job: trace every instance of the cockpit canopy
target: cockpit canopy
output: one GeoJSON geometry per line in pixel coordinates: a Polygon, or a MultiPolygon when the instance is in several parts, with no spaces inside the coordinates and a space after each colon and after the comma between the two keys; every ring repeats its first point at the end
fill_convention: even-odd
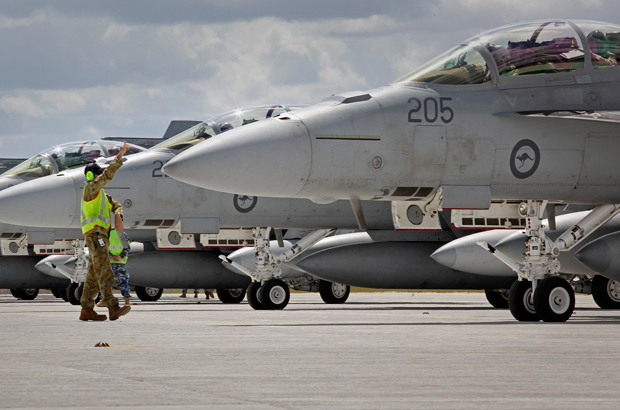
{"type": "Polygon", "coordinates": [[[235,128],[264,119],[275,117],[283,113],[296,110],[307,106],[308,105],[272,105],[254,106],[227,112],[213,117],[208,120],[197,125],[170,138],[151,148],[152,149],[170,149],[183,151],[209,138],[235,128]]]}
{"type": "MultiPolygon", "coordinates": [[[[97,159],[117,155],[122,148],[124,142],[112,141],[87,141],[83,142],[72,142],[53,147],[32,157],[13,168],[5,172],[2,176],[16,176],[24,178],[36,178],[58,173],[65,170],[82,166],[97,159]]],[[[137,153],[146,150],[139,146],[130,144],[130,148],[126,155],[137,153]]]]}
{"type": "Polygon", "coordinates": [[[395,82],[418,82],[455,85],[478,84],[490,82],[494,72],[500,77],[562,73],[584,69],[590,65],[595,68],[615,67],[620,56],[620,26],[602,22],[586,21],[547,20],[512,24],[484,32],[455,47],[399,79],[395,82]]]}

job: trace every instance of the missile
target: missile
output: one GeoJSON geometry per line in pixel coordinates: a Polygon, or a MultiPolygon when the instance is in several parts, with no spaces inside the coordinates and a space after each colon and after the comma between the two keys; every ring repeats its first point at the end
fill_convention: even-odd
{"type": "Polygon", "coordinates": [[[620,232],[615,232],[601,237],[588,243],[575,253],[575,258],[587,268],[601,275],[614,280],[620,281],[620,246],[620,232]]]}

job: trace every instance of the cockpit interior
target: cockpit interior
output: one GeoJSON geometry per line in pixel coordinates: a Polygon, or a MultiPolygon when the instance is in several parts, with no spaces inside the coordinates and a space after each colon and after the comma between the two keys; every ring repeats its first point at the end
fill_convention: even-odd
{"type": "Polygon", "coordinates": [[[232,129],[264,119],[275,117],[281,114],[306,107],[307,105],[294,104],[296,105],[272,105],[256,106],[230,111],[213,117],[168,139],[150,149],[169,149],[179,151],[183,151],[207,139],[232,129]]]}
{"type": "Polygon", "coordinates": [[[395,82],[416,82],[455,85],[480,84],[491,82],[495,74],[500,82],[502,77],[563,73],[580,70],[591,67],[595,69],[617,66],[620,55],[620,26],[592,21],[579,21],[551,20],[520,23],[505,26],[482,33],[453,48],[410,73],[400,78],[395,82]]]}
{"type": "MultiPolygon", "coordinates": [[[[117,155],[123,146],[123,142],[113,141],[86,141],[84,142],[74,142],[58,145],[42,152],[30,158],[18,165],[2,174],[1,176],[16,176],[22,178],[36,178],[54,174],[61,172],[65,170],[83,166],[100,158],[104,158],[117,155]]],[[[138,145],[131,144],[126,156],[146,150],[138,145]]]]}

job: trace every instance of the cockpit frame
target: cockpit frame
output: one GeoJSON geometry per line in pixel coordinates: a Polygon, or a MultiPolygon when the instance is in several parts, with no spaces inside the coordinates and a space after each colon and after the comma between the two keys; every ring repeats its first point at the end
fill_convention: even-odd
{"type": "Polygon", "coordinates": [[[480,88],[490,83],[501,89],[540,87],[577,84],[592,82],[592,74],[601,79],[617,77],[618,63],[620,59],[620,26],[608,23],[580,20],[551,19],[517,23],[489,30],[470,38],[392,83],[405,86],[431,84],[443,87],[471,87],[480,88]],[[484,61],[486,73],[484,80],[473,68],[465,70],[469,66],[479,66],[483,62],[478,58],[477,64],[447,64],[454,61],[456,53],[469,53],[467,49],[474,50],[484,61]],[[593,54],[590,43],[594,40],[601,42],[593,44],[600,46],[604,38],[605,57],[593,54]],[[600,41],[591,36],[598,32],[600,41]],[[472,78],[466,79],[467,71],[471,72],[472,78]],[[584,28],[592,32],[586,36],[584,28]],[[595,56],[598,65],[592,64],[595,56]],[[460,73],[453,74],[460,66],[460,73]],[[514,61],[516,65],[508,65],[514,61]]]}

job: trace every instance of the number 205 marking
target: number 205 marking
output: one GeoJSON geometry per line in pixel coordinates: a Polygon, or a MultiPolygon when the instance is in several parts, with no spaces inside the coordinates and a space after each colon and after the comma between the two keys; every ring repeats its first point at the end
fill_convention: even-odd
{"type": "Polygon", "coordinates": [[[439,117],[444,124],[451,123],[454,117],[454,111],[444,103],[453,99],[450,97],[440,97],[438,102],[436,98],[431,97],[425,98],[423,104],[417,97],[410,97],[408,103],[415,103],[415,108],[411,109],[408,114],[408,122],[421,123],[423,119],[414,118],[414,114],[418,113],[423,109],[424,120],[429,123],[435,123],[439,117]],[[441,118],[439,115],[441,113],[441,118]]]}

